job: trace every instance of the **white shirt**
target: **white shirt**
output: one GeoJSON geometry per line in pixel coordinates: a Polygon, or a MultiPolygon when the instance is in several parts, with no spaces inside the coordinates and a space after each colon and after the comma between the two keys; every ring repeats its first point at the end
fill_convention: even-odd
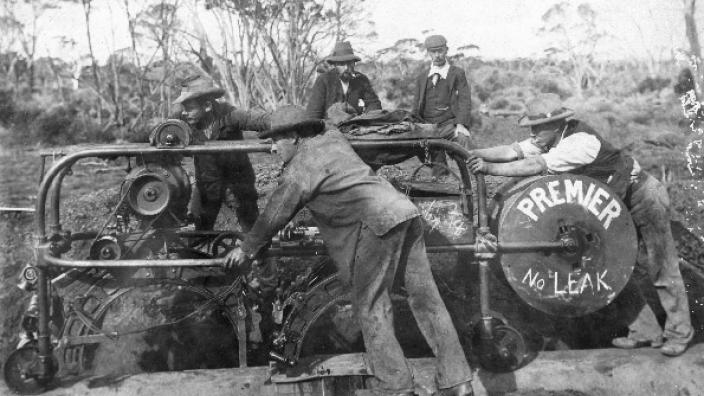
{"type": "Polygon", "coordinates": [[[519,159],[541,155],[545,161],[549,173],[562,173],[570,171],[592,163],[596,158],[602,145],[595,136],[584,132],[578,132],[560,140],[557,145],[551,148],[546,153],[534,144],[530,138],[517,143],[514,148],[518,154],[519,159]]]}
{"type": "Polygon", "coordinates": [[[431,63],[431,66],[429,71],[428,76],[429,77],[436,73],[440,75],[440,78],[445,79],[447,79],[447,75],[449,71],[450,66],[449,62],[446,61],[444,65],[441,67],[435,66],[435,65],[431,63]]]}
{"type": "Polygon", "coordinates": [[[345,81],[340,80],[341,86],[342,84],[343,93],[346,95],[348,91],[349,87],[349,81],[345,82],[345,81]]]}

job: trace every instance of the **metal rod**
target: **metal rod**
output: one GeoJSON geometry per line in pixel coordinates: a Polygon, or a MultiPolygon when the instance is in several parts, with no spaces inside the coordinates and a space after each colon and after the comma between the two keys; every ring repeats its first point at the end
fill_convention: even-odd
{"type": "Polygon", "coordinates": [[[64,178],[69,172],[70,168],[64,168],[52,182],[50,187],[49,194],[51,198],[49,212],[50,210],[51,221],[49,225],[49,233],[57,233],[61,231],[60,214],[60,202],[61,188],[64,178]]]}
{"type": "MultiPolygon", "coordinates": [[[[38,357],[40,365],[39,372],[40,378],[49,378],[52,373],[52,369],[51,365],[53,363],[51,347],[49,323],[50,319],[50,314],[49,310],[50,304],[49,298],[47,268],[43,265],[37,265],[38,279],[37,278],[38,287],[38,297],[39,301],[38,308],[39,312],[38,329],[38,357]]],[[[43,258],[38,258],[39,264],[42,264],[43,258]]]]}
{"type": "Polygon", "coordinates": [[[481,338],[485,339],[489,339],[493,338],[493,330],[491,313],[489,301],[489,260],[479,260],[479,275],[480,297],[480,314],[482,319],[481,338]]]}
{"type": "MultiPolygon", "coordinates": [[[[224,258],[194,259],[172,259],[168,260],[158,259],[100,260],[80,260],[66,259],[45,255],[44,260],[47,264],[63,267],[90,268],[151,267],[208,267],[224,265],[224,258]]],[[[553,242],[524,242],[498,243],[498,253],[532,252],[537,251],[558,251],[566,249],[561,241],[553,242]]],[[[294,247],[272,247],[262,257],[307,257],[328,255],[324,248],[294,247]]],[[[426,250],[430,253],[457,252],[476,252],[476,244],[463,244],[461,245],[443,245],[427,246],[426,250]]]]}
{"type": "MultiPolygon", "coordinates": [[[[51,185],[54,179],[63,169],[67,169],[80,159],[92,157],[139,156],[161,155],[165,154],[184,155],[230,153],[241,153],[270,152],[272,144],[261,141],[220,141],[201,145],[196,145],[183,148],[172,148],[166,149],[153,147],[146,144],[135,144],[123,146],[102,146],[68,154],[54,163],[40,182],[35,211],[35,230],[37,239],[44,239],[46,235],[45,223],[46,199],[51,185]]],[[[421,149],[425,144],[431,148],[443,149],[451,155],[466,160],[469,156],[469,152],[458,144],[441,139],[424,140],[372,141],[351,141],[352,146],[357,150],[373,148],[416,148],[421,149]]],[[[486,217],[486,202],[481,192],[485,190],[484,181],[482,175],[474,175],[477,179],[477,187],[479,202],[478,212],[480,225],[486,217]]],[[[465,167],[460,169],[461,172],[466,171],[465,167]]]]}
{"type": "Polygon", "coordinates": [[[45,219],[46,201],[49,189],[53,181],[61,171],[68,168],[81,159],[92,157],[139,156],[146,156],[166,154],[170,153],[174,155],[212,154],[225,153],[239,153],[270,152],[271,144],[258,141],[253,143],[240,141],[238,142],[219,142],[215,144],[196,145],[178,149],[161,149],[145,144],[122,146],[108,146],[81,151],[67,155],[55,162],[47,172],[40,184],[37,199],[35,215],[35,232],[38,239],[46,238],[45,219]]]}

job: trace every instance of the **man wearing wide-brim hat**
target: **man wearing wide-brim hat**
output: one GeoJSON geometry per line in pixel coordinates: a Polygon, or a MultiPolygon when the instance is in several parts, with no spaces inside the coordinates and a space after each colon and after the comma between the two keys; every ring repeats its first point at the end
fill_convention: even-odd
{"type": "MultiPolygon", "coordinates": [[[[234,153],[225,155],[194,155],[194,162],[197,193],[189,204],[190,215],[194,218],[199,229],[209,230],[213,228],[225,195],[226,189],[230,189],[237,201],[236,211],[241,228],[246,231],[251,227],[258,214],[257,200],[258,196],[255,186],[255,174],[247,154],[234,153]],[[200,204],[193,204],[196,198],[200,204]]],[[[177,118],[187,122],[194,131],[194,141],[231,140],[242,140],[244,130],[261,131],[269,128],[269,114],[262,112],[247,110],[240,110],[225,102],[216,100],[224,95],[225,90],[215,85],[212,79],[206,76],[196,75],[183,80],[181,93],[174,102],[175,106],[169,118],[177,118]]]]}
{"type": "Polygon", "coordinates": [[[667,315],[664,331],[660,326],[651,308],[642,299],[642,293],[635,294],[640,298],[643,307],[629,327],[629,334],[625,337],[619,337],[612,340],[613,345],[620,348],[633,348],[647,346],[659,348],[664,355],[675,356],[682,354],[693,337],[688,301],[679,266],[677,253],[670,227],[668,192],[662,183],[640,168],[637,161],[609,143],[590,126],[574,117],[574,112],[563,106],[557,94],[541,94],[526,105],[526,114],[519,121],[519,125],[531,128],[530,138],[514,144],[474,150],[469,164],[472,172],[506,176],[527,176],[540,174],[544,172],[555,174],[566,173],[580,174],[594,178],[606,184],[619,195],[629,209],[647,251],[647,272],[656,288],[661,303],[667,315]]]}
{"type": "Polygon", "coordinates": [[[228,266],[242,265],[262,254],[273,236],[305,206],[310,212],[319,228],[327,250],[337,267],[340,277],[351,284],[353,304],[366,347],[367,360],[374,377],[370,385],[377,395],[410,395],[413,391],[413,377],[393,330],[393,314],[389,293],[395,276],[403,276],[410,307],[426,340],[438,358],[438,385],[454,395],[466,395],[471,388],[471,373],[448,312],[440,296],[431,272],[423,237],[423,224],[418,209],[406,196],[398,191],[385,179],[376,175],[360,158],[340,131],[326,128],[322,120],[311,118],[301,107],[287,106],[274,111],[271,118],[271,129],[260,134],[260,138],[271,138],[274,143],[273,149],[284,161],[284,169],[277,188],[272,192],[262,213],[239,247],[229,253],[226,260],[228,266]],[[457,389],[466,391],[458,394],[457,389]]]}
{"type": "Polygon", "coordinates": [[[346,103],[349,112],[358,115],[370,110],[381,110],[381,103],[368,78],[362,73],[355,71],[355,63],[361,60],[354,52],[351,45],[348,41],[336,43],[333,52],[325,60],[332,68],[318,76],[310,93],[307,108],[309,115],[314,118],[322,119],[326,118],[326,110],[335,103],[346,103]]]}
{"type": "MultiPolygon", "coordinates": [[[[444,138],[455,142],[467,148],[471,147],[470,131],[471,125],[471,91],[464,70],[459,67],[450,64],[447,58],[448,49],[446,37],[439,35],[430,35],[423,43],[431,63],[420,71],[416,79],[412,112],[426,122],[438,125],[437,137],[444,138]]],[[[448,175],[447,162],[444,152],[439,150],[431,150],[430,160],[434,163],[442,166],[433,167],[433,177],[448,175]]]]}

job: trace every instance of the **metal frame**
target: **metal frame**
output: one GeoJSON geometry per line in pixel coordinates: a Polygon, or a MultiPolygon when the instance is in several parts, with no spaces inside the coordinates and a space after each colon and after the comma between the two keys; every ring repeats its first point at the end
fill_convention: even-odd
{"type": "MultiPolygon", "coordinates": [[[[51,266],[76,268],[165,267],[208,267],[224,265],[224,259],[126,260],[102,261],[61,259],[61,253],[67,251],[72,241],[95,237],[92,233],[77,233],[72,235],[62,230],[60,219],[60,193],[63,180],[75,163],[83,158],[96,157],[101,158],[125,156],[130,157],[171,154],[180,155],[238,153],[269,153],[272,145],[264,142],[237,141],[233,142],[218,142],[181,148],[158,148],[143,144],[93,147],[67,154],[53,164],[42,178],[37,198],[34,221],[37,256],[39,311],[38,348],[40,380],[50,380],[54,374],[52,370],[52,351],[49,326],[49,285],[48,270],[51,266]],[[47,231],[47,214],[49,218],[49,226],[47,231]]],[[[464,252],[473,253],[479,265],[481,332],[482,339],[492,339],[492,317],[489,301],[489,265],[495,255],[505,252],[563,251],[574,247],[576,242],[566,237],[558,241],[498,243],[485,243],[491,240],[488,219],[486,183],[482,174],[472,174],[475,184],[477,208],[476,226],[474,244],[428,246],[428,252],[464,252]]],[[[351,141],[353,147],[360,152],[366,149],[388,149],[394,151],[440,149],[449,154],[458,165],[462,184],[461,189],[464,207],[469,216],[473,215],[472,188],[470,174],[466,165],[471,153],[457,144],[441,139],[417,140],[351,141]]],[[[272,248],[266,254],[270,256],[307,256],[325,254],[324,250],[319,248],[272,248]]],[[[44,158],[42,158],[42,173],[44,170],[44,158]]]]}

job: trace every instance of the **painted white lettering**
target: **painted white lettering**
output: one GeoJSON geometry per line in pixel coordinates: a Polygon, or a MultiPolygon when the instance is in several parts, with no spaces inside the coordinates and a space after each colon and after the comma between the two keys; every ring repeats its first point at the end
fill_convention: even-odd
{"type": "Polygon", "coordinates": [[[534,287],[536,283],[536,282],[539,272],[536,272],[535,275],[532,275],[532,270],[533,269],[529,268],[522,281],[522,283],[526,283],[526,279],[527,280],[530,287],[534,287]]]}
{"type": "Polygon", "coordinates": [[[569,179],[565,179],[565,194],[567,203],[570,203],[576,200],[578,202],[581,204],[584,200],[582,181],[580,180],[576,180],[574,181],[569,179]]]}
{"type": "Polygon", "coordinates": [[[605,290],[612,290],[612,289],[605,281],[604,283],[603,279],[609,270],[604,270],[604,272],[600,274],[598,273],[596,274],[598,283],[597,284],[597,291],[601,291],[602,284],[605,290]]]}
{"type": "Polygon", "coordinates": [[[554,295],[559,295],[567,293],[567,291],[559,289],[559,273],[555,272],[555,273],[549,275],[554,279],[554,295]]]}
{"type": "Polygon", "coordinates": [[[599,187],[596,192],[593,196],[587,208],[590,212],[596,216],[599,216],[600,212],[599,207],[602,203],[604,198],[608,199],[609,195],[603,188],[599,187]]]}
{"type": "Polygon", "coordinates": [[[621,205],[618,201],[614,199],[606,206],[599,216],[598,219],[603,222],[604,228],[608,229],[613,219],[618,218],[622,210],[621,205]]]}
{"type": "Polygon", "coordinates": [[[590,184],[585,195],[584,194],[583,200],[579,202],[580,204],[581,205],[587,207],[587,206],[591,199],[594,192],[595,186],[595,184],[590,184]]]}
{"type": "Polygon", "coordinates": [[[588,285],[592,290],[593,292],[594,287],[590,277],[589,273],[585,273],[581,280],[580,294],[584,292],[588,285]]]}
{"type": "Polygon", "coordinates": [[[552,201],[553,205],[558,205],[566,203],[564,199],[560,197],[560,191],[557,189],[559,185],[560,181],[558,180],[554,180],[547,183],[548,190],[550,194],[550,197],[552,201]]]}
{"type": "Polygon", "coordinates": [[[543,204],[543,201],[548,207],[552,207],[553,205],[551,201],[548,198],[545,191],[541,188],[534,188],[529,194],[541,212],[544,212],[546,208],[543,204]]]}
{"type": "Polygon", "coordinates": [[[536,282],[536,286],[538,290],[542,291],[545,285],[545,280],[542,278],[541,278],[536,282]]]}
{"type": "Polygon", "coordinates": [[[573,279],[572,276],[572,272],[568,272],[567,288],[568,292],[570,295],[579,294],[579,292],[576,287],[572,287],[577,285],[578,281],[573,279]]]}
{"type": "Polygon", "coordinates": [[[532,200],[528,198],[523,198],[525,199],[521,200],[517,206],[517,209],[525,214],[534,221],[538,221],[538,217],[537,215],[533,213],[533,210],[534,204],[532,200]]]}

